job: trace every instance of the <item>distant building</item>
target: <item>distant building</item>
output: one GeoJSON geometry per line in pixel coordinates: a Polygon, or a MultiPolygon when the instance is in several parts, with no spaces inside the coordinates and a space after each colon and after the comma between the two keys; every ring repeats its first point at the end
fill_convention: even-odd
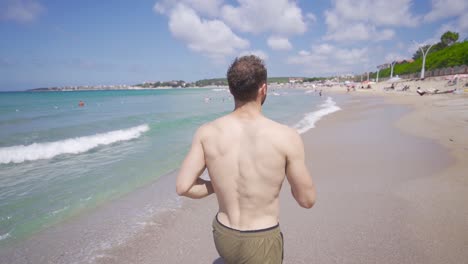
{"type": "Polygon", "coordinates": [[[415,61],[412,59],[404,59],[402,60],[397,62],[397,64],[406,63],[411,63],[415,61]]]}
{"type": "Polygon", "coordinates": [[[354,75],[352,74],[343,74],[338,77],[341,79],[350,79],[354,78],[354,75]]]}
{"type": "MultiPolygon", "coordinates": [[[[412,59],[404,59],[395,61],[394,60],[395,64],[410,63],[414,62],[414,60],[412,59]]],[[[383,64],[376,67],[381,70],[385,69],[390,68],[392,63],[387,63],[383,64]]]]}
{"type": "Polygon", "coordinates": [[[297,78],[299,77],[290,77],[289,79],[289,83],[302,83],[304,80],[305,79],[301,77],[297,78]]]}

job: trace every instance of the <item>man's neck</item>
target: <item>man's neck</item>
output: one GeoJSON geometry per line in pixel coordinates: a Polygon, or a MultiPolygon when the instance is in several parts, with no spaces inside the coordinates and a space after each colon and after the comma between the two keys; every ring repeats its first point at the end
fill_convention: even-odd
{"type": "Polygon", "coordinates": [[[260,116],[262,116],[262,106],[260,102],[256,101],[250,101],[248,102],[235,102],[235,108],[233,112],[234,115],[243,118],[249,119],[256,118],[260,116]]]}

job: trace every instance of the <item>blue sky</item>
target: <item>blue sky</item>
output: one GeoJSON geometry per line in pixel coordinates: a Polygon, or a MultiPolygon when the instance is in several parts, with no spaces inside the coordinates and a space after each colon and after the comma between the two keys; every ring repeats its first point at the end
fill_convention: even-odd
{"type": "Polygon", "coordinates": [[[468,1],[464,0],[303,0],[299,1],[279,0],[244,0],[232,1],[224,0],[94,1],[0,0],[0,90],[19,90],[42,87],[73,85],[132,84],[148,81],[179,79],[193,81],[205,78],[224,77],[229,62],[238,55],[255,54],[264,57],[270,76],[328,76],[336,74],[358,73],[373,70],[378,65],[395,59],[410,58],[416,49],[413,40],[423,43],[435,42],[445,30],[458,31],[462,40],[468,36],[468,1]]]}

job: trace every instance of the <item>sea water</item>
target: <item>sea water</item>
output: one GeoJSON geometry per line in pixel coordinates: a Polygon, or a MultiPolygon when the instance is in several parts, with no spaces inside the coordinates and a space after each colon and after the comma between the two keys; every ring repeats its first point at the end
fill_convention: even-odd
{"type": "MultiPolygon", "coordinates": [[[[0,245],[27,238],[43,229],[57,224],[64,220],[122,196],[140,187],[157,181],[159,177],[177,168],[180,164],[190,145],[191,138],[197,127],[232,111],[233,107],[232,97],[226,88],[208,89],[129,90],[121,91],[34,92],[0,93],[0,245]],[[79,106],[80,101],[84,102],[84,106],[79,106]]],[[[332,97],[320,96],[316,92],[297,89],[277,89],[270,92],[264,106],[264,113],[267,117],[295,128],[302,133],[312,128],[321,117],[339,110],[332,97]]]]}

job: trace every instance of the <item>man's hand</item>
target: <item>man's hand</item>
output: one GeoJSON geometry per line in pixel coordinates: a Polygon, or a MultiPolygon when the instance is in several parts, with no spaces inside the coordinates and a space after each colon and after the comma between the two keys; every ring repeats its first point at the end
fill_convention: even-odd
{"type": "Polygon", "coordinates": [[[205,197],[215,192],[214,191],[211,181],[209,181],[199,178],[197,178],[195,182],[190,189],[183,193],[177,193],[180,195],[188,197],[194,199],[200,199],[205,197]]]}

